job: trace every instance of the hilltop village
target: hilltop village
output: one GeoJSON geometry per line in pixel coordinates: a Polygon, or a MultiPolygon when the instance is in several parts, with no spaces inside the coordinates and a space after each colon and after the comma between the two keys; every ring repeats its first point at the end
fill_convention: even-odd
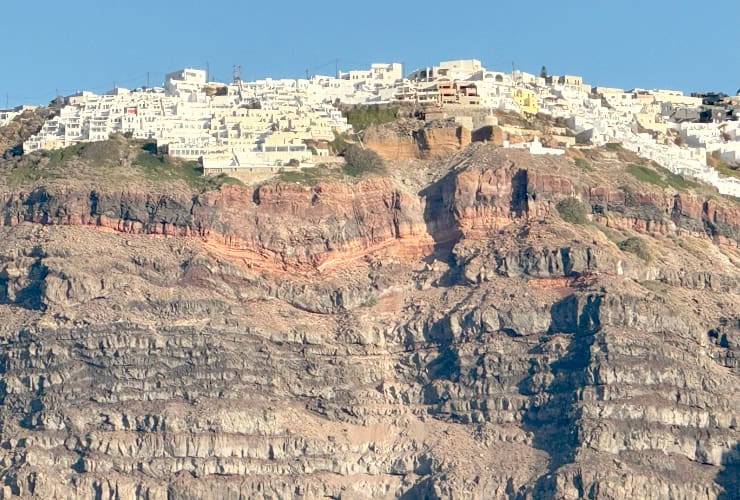
{"type": "MultiPolygon", "coordinates": [[[[102,95],[86,91],[64,97],[59,114],[47,120],[40,131],[22,144],[24,153],[62,148],[82,142],[107,140],[112,133],[123,133],[137,139],[156,141],[158,150],[171,156],[201,162],[205,174],[305,166],[331,160],[330,142],[343,133],[350,137],[363,131],[353,130],[342,110],[359,105],[402,106],[453,121],[470,132],[481,126],[496,126],[501,113],[513,113],[528,119],[542,118],[555,125],[549,128],[546,140],[536,134],[527,141],[500,141],[503,147],[525,148],[534,154],[564,154],[567,148],[601,146],[616,143],[681,175],[694,177],[714,185],[722,193],[740,197],[740,179],[723,175],[715,168],[718,162],[727,165],[740,163],[740,97],[711,94],[685,95],[680,91],[611,88],[588,85],[579,75],[548,75],[544,68],[539,76],[514,69],[511,73],[487,70],[477,59],[445,61],[404,75],[402,64],[372,64],[369,69],[338,72],[336,76],[315,76],[304,79],[265,79],[243,82],[236,71],[232,83],[210,82],[205,71],[189,68],[166,75],[163,87],[128,89],[118,87],[102,95]]],[[[25,110],[0,110],[0,127],[25,110]]]]}

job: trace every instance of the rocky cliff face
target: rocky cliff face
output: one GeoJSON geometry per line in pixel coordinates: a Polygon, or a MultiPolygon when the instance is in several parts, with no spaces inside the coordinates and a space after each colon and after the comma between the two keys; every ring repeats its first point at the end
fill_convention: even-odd
{"type": "Polygon", "coordinates": [[[417,158],[428,158],[458,152],[472,142],[472,133],[466,128],[448,120],[436,122],[422,122],[415,120],[408,120],[400,122],[395,122],[389,125],[375,126],[368,128],[363,135],[363,143],[369,148],[377,152],[383,159],[393,161],[417,158]]]}
{"type": "Polygon", "coordinates": [[[736,201],[631,184],[617,171],[595,168],[594,175],[576,175],[568,159],[548,159],[487,147],[471,147],[447,161],[448,170],[415,194],[388,178],[372,178],[354,184],[266,185],[256,189],[229,188],[192,197],[148,194],[33,190],[5,195],[1,209],[0,282],[0,457],[1,499],[20,495],[50,498],[667,498],[730,498],[737,491],[740,327],[739,213],[736,201]],[[588,224],[563,222],[556,203],[575,195],[590,211],[588,224]],[[621,240],[640,238],[652,255],[648,260],[621,249],[621,240]]]}
{"type": "Polygon", "coordinates": [[[90,225],[125,233],[198,237],[216,252],[239,258],[242,254],[251,266],[276,270],[301,270],[326,267],[340,261],[357,257],[393,243],[399,246],[419,247],[420,251],[432,244],[425,230],[420,199],[416,196],[396,189],[388,179],[374,178],[353,184],[322,184],[312,187],[290,184],[265,185],[254,189],[228,186],[219,191],[187,197],[157,193],[77,191],[48,192],[43,187],[27,193],[8,194],[0,202],[0,218],[6,226],[26,222],[57,225],[90,225]]]}

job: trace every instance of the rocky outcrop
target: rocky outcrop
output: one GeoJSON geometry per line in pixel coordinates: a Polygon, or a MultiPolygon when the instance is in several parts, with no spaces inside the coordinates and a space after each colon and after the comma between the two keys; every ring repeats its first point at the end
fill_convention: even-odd
{"type": "Polygon", "coordinates": [[[418,122],[414,120],[405,121],[388,125],[370,127],[363,134],[363,144],[377,153],[385,160],[404,160],[416,158],[428,158],[458,152],[471,143],[472,137],[471,131],[464,127],[447,120],[438,122],[418,122]]]}
{"type": "Polygon", "coordinates": [[[461,226],[469,231],[498,229],[511,221],[511,216],[539,218],[552,214],[558,201],[570,197],[579,198],[589,207],[594,220],[607,226],[632,230],[650,234],[670,234],[683,233],[709,237],[718,242],[736,245],[740,242],[740,211],[736,205],[718,204],[716,200],[701,198],[691,193],[669,193],[660,189],[638,192],[623,188],[575,183],[570,177],[527,169],[527,157],[516,153],[501,153],[480,163],[475,157],[462,160],[469,165],[442,180],[443,204],[453,211],[461,226]]]}
{"type": "Polygon", "coordinates": [[[413,125],[405,130],[391,129],[387,127],[371,126],[363,133],[363,145],[379,154],[384,160],[391,161],[414,159],[421,157],[421,149],[414,135],[416,130],[413,125]]]}

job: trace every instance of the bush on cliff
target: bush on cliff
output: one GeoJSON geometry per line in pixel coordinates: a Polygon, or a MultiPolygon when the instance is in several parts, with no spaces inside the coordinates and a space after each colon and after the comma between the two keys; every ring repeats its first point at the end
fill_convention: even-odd
{"type": "Polygon", "coordinates": [[[346,175],[354,177],[359,177],[366,174],[371,174],[382,175],[387,173],[384,160],[375,152],[371,150],[362,148],[356,145],[350,145],[345,151],[344,155],[346,163],[343,167],[343,171],[346,175]]]}
{"type": "Polygon", "coordinates": [[[335,131],[335,136],[334,140],[330,141],[329,144],[331,148],[335,155],[343,155],[348,147],[356,142],[352,139],[351,135],[346,133],[338,134],[337,135],[335,131]]]}
{"type": "Polygon", "coordinates": [[[556,206],[556,208],[560,216],[564,221],[575,224],[584,224],[588,221],[587,216],[588,211],[585,205],[579,200],[573,197],[569,197],[560,201],[556,206]]]}
{"type": "Polygon", "coordinates": [[[633,253],[646,262],[651,262],[652,256],[646,243],[640,237],[631,237],[618,243],[618,247],[625,252],[633,253]]]}
{"type": "Polygon", "coordinates": [[[358,105],[351,108],[344,112],[348,122],[353,128],[355,132],[359,132],[365,129],[371,125],[377,125],[390,122],[395,120],[398,112],[398,108],[382,106],[375,104],[369,105],[358,105]]]}

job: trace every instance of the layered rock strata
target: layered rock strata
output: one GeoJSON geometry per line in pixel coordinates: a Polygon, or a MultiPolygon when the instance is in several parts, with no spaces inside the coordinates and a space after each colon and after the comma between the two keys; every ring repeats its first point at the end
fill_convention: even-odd
{"type": "Polygon", "coordinates": [[[354,185],[325,184],[311,188],[281,184],[250,190],[231,188],[186,199],[159,195],[44,192],[8,195],[3,202],[0,255],[0,472],[2,499],[18,495],[51,498],[733,498],[738,472],[740,293],[737,203],[651,188],[641,191],[568,175],[566,163],[485,149],[450,158],[449,171],[414,196],[387,179],[366,180],[354,185]],[[559,218],[557,202],[575,196],[590,210],[588,224],[569,224],[559,218]],[[643,239],[653,258],[647,260],[619,248],[614,235],[643,239]]]}

